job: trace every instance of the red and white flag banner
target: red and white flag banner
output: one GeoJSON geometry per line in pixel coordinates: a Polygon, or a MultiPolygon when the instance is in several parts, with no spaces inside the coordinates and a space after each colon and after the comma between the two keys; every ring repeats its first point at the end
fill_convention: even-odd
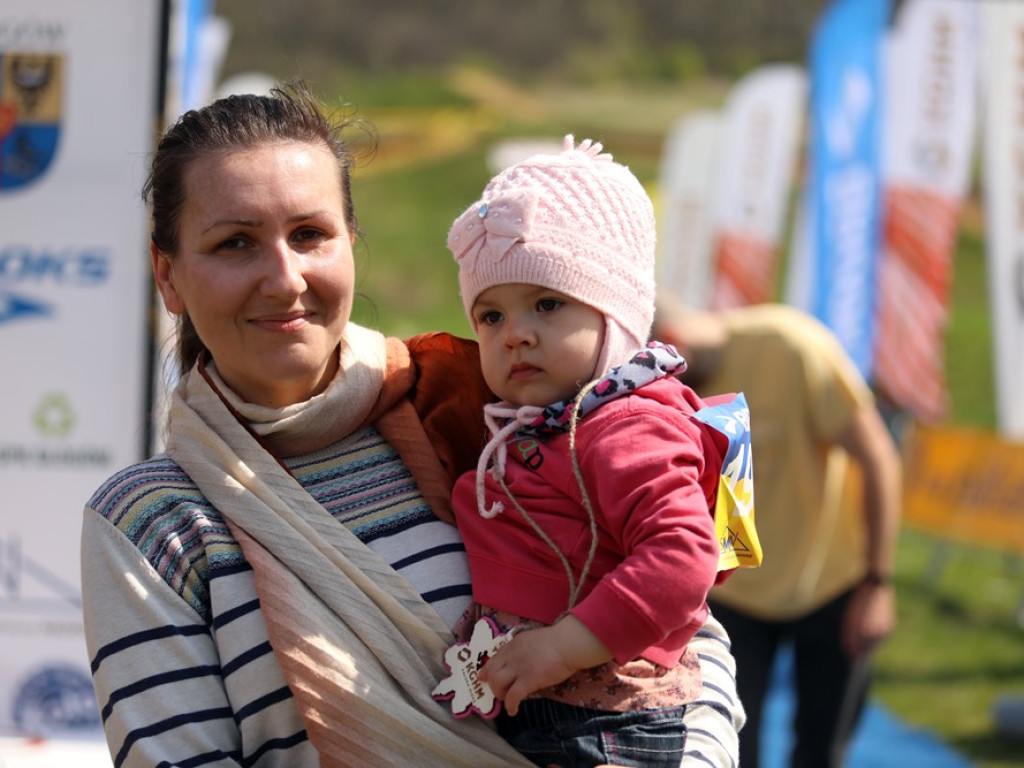
{"type": "Polygon", "coordinates": [[[759,67],[735,85],[725,104],[717,164],[718,181],[715,208],[715,233],[713,290],[711,304],[716,309],[773,300],[777,257],[793,180],[799,141],[806,109],[807,80],[803,69],[797,65],[771,64],[759,67]]]}
{"type": "Polygon", "coordinates": [[[895,403],[926,422],[937,422],[945,416],[948,404],[945,376],[945,341],[958,215],[969,181],[976,119],[978,18],[976,4],[968,0],[909,0],[902,8],[890,38],[886,69],[886,96],[884,152],[885,183],[882,251],[879,266],[874,383],[895,403]]]}
{"type": "Polygon", "coordinates": [[[879,268],[878,318],[879,330],[875,354],[875,383],[896,404],[910,411],[921,421],[938,422],[945,415],[948,405],[944,371],[944,341],[951,281],[951,254],[954,247],[959,201],[924,189],[891,187],[886,192],[886,210],[883,228],[884,248],[879,268]]]}

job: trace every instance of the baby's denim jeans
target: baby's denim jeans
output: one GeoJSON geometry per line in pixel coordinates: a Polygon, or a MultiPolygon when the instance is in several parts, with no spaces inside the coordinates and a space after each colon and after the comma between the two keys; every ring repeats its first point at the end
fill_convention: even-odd
{"type": "Polygon", "coordinates": [[[560,765],[564,768],[591,768],[596,765],[609,764],[642,768],[679,768],[685,747],[686,731],[682,718],[686,706],[659,709],[618,712],[581,708],[545,699],[530,699],[522,702],[516,717],[510,717],[502,711],[497,720],[498,730],[513,747],[538,766],[560,765]]]}

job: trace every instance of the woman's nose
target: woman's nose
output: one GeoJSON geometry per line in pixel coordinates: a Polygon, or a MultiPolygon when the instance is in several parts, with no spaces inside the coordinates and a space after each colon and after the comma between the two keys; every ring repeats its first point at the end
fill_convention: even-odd
{"type": "Polygon", "coordinates": [[[297,253],[286,243],[275,243],[271,250],[266,254],[265,269],[261,286],[264,293],[270,296],[278,296],[293,297],[305,291],[306,283],[304,276],[302,257],[297,253]]]}

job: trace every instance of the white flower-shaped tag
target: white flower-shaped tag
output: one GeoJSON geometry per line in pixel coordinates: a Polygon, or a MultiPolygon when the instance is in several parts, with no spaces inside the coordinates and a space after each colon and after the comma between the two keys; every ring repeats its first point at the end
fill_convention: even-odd
{"type": "Polygon", "coordinates": [[[475,711],[482,717],[490,719],[496,717],[500,711],[501,703],[495,696],[490,686],[478,679],[478,672],[495,651],[511,639],[512,633],[502,633],[493,620],[485,616],[475,623],[469,642],[458,642],[445,651],[445,663],[449,672],[430,693],[435,700],[451,700],[452,713],[457,718],[465,718],[475,711]]]}

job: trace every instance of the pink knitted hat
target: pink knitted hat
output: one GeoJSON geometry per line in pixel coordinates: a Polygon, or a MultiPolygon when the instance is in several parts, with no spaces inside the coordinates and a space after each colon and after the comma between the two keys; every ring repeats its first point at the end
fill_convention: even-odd
{"type": "Polygon", "coordinates": [[[495,284],[528,283],[554,289],[599,310],[606,319],[605,341],[594,376],[625,362],[646,343],[653,320],[655,284],[655,221],[652,203],[634,174],[603,152],[601,144],[585,140],[576,148],[572,135],[566,136],[563,151],[556,155],[536,155],[497,174],[484,189],[482,197],[453,222],[447,242],[459,266],[460,291],[467,317],[480,293],[495,284]]]}

